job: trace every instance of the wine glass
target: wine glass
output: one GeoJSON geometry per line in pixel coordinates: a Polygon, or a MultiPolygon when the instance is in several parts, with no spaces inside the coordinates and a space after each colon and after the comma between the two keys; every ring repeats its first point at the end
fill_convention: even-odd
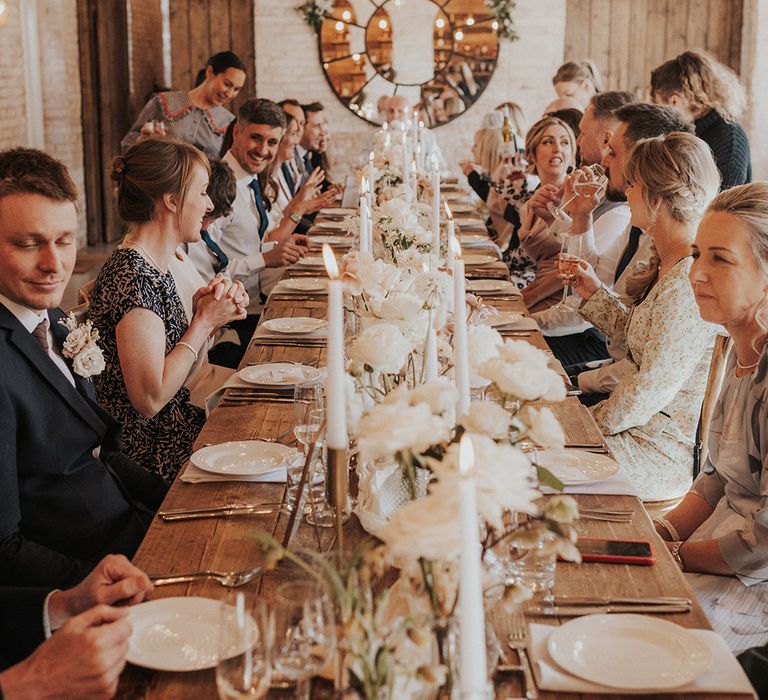
{"type": "Polygon", "coordinates": [[[320,671],[334,655],[336,643],[334,611],[325,590],[315,582],[299,580],[282,584],[277,591],[274,608],[275,622],[275,641],[273,659],[273,669],[282,679],[296,682],[296,697],[300,700],[308,700],[310,679],[320,671]]]}
{"type": "Polygon", "coordinates": [[[582,196],[586,197],[595,195],[603,188],[607,185],[608,181],[604,168],[599,164],[594,164],[582,167],[579,171],[576,171],[574,181],[574,194],[565,202],[558,207],[549,202],[547,205],[548,210],[557,221],[564,222],[568,222],[572,219],[565,210],[568,204],[577,197],[582,196]]]}
{"type": "Polygon", "coordinates": [[[582,252],[584,235],[564,235],[558,259],[558,266],[560,274],[564,277],[563,298],[552,308],[561,311],[570,311],[574,310],[567,304],[567,299],[571,291],[571,282],[575,279],[580,262],[582,258],[582,252]]]}
{"type": "Polygon", "coordinates": [[[245,596],[241,591],[230,595],[222,602],[219,622],[218,655],[216,670],[216,681],[219,698],[223,700],[231,700],[260,699],[265,697],[269,689],[272,669],[272,649],[274,637],[273,620],[263,600],[256,601],[254,612],[255,620],[248,611],[245,596]]]}
{"type": "Polygon", "coordinates": [[[312,436],[319,428],[312,429],[308,422],[310,412],[315,409],[324,408],[324,395],[322,382],[315,380],[297,383],[294,388],[294,433],[299,443],[299,449],[297,453],[288,463],[288,474],[289,486],[287,494],[289,505],[293,502],[306,458],[305,448],[312,442],[312,436]]]}

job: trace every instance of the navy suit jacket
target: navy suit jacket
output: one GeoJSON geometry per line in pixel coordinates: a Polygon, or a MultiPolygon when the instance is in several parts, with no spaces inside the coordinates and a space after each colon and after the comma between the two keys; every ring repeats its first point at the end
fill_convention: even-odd
{"type": "Polygon", "coordinates": [[[44,588],[13,588],[0,586],[0,671],[20,661],[30,654],[44,640],[43,617],[42,612],[45,598],[50,591],[44,588]]]}
{"type": "MultiPolygon", "coordinates": [[[[0,303],[0,586],[26,586],[67,587],[81,580],[101,557],[108,553],[121,553],[132,557],[167,489],[161,480],[120,453],[121,425],[97,405],[92,384],[73,373],[77,386],[73,386],[14,315],[0,303]],[[99,459],[92,453],[100,446],[99,459]]],[[[68,331],[57,322],[64,316],[60,310],[49,311],[52,332],[60,344],[68,331]]]]}

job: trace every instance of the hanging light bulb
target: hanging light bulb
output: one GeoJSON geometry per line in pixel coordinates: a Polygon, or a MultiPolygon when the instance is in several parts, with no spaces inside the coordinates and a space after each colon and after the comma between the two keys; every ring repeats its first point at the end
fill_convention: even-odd
{"type": "Polygon", "coordinates": [[[388,21],[384,18],[383,18],[379,20],[378,25],[381,30],[386,30],[388,26],[388,21]]]}
{"type": "Polygon", "coordinates": [[[467,26],[472,26],[475,24],[475,20],[473,16],[469,15],[466,20],[465,22],[467,26]]]}
{"type": "Polygon", "coordinates": [[[445,20],[441,17],[440,17],[436,20],[435,24],[439,29],[443,29],[445,25],[445,20]]]}
{"type": "Polygon", "coordinates": [[[464,35],[463,31],[459,30],[457,30],[455,34],[455,38],[458,42],[459,41],[463,40],[464,36],[464,35]]]}
{"type": "Polygon", "coordinates": [[[344,21],[348,22],[350,21],[352,16],[350,11],[345,9],[342,13],[342,17],[344,21]]]}
{"type": "Polygon", "coordinates": [[[335,28],[337,32],[343,32],[344,30],[344,22],[340,21],[336,21],[335,28]]]}

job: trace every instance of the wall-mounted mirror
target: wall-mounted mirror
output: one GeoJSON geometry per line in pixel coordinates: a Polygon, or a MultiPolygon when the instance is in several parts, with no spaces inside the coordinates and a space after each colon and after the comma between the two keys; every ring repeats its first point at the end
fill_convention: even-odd
{"type": "Polygon", "coordinates": [[[474,103],[486,87],[496,66],[499,44],[497,23],[482,0],[335,0],[332,12],[324,19],[319,34],[320,57],[325,74],[336,95],[354,113],[373,124],[380,125],[385,121],[386,100],[395,94],[405,96],[409,104],[419,109],[421,119],[429,126],[439,126],[457,117],[474,103]]]}

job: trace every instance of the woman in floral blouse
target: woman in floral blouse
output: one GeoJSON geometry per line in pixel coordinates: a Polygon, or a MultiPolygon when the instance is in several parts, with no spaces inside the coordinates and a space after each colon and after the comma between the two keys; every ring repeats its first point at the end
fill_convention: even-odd
{"type": "Polygon", "coordinates": [[[691,245],[699,218],[718,190],[719,176],[710,151],[704,142],[689,134],[675,133],[638,142],[630,151],[624,164],[632,225],[642,228],[653,240],[656,253],[646,269],[640,271],[626,284],[631,300],[622,299],[602,285],[589,264],[582,261],[573,287],[585,301],[579,313],[613,341],[624,344],[636,367],[625,376],[607,399],[590,409],[622,469],[630,475],[644,501],[675,499],[685,494],[692,481],[694,436],[704,391],[716,328],[700,319],[687,276],[692,263],[691,245]]]}

